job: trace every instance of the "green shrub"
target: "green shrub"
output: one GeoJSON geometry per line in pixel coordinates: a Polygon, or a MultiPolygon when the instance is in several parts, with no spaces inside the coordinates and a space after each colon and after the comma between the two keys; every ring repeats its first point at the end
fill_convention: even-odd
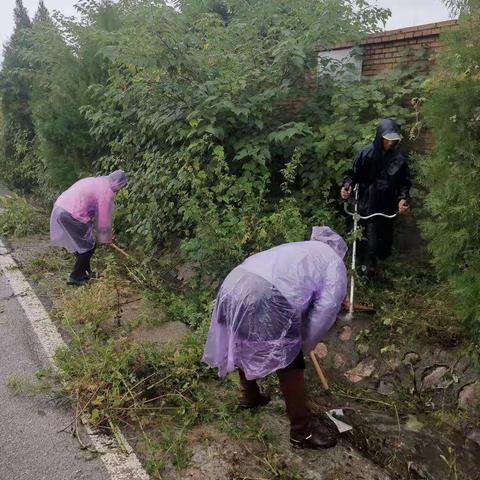
{"type": "Polygon", "coordinates": [[[45,233],[48,228],[48,219],[44,212],[38,210],[29,205],[27,201],[20,197],[15,195],[11,196],[1,196],[0,199],[0,230],[0,234],[8,236],[23,237],[34,234],[45,233]]]}
{"type": "Polygon", "coordinates": [[[469,334],[476,339],[480,339],[480,208],[478,190],[480,179],[480,64],[479,21],[480,1],[472,0],[467,11],[461,16],[459,29],[444,35],[445,45],[435,75],[427,82],[428,96],[425,108],[428,124],[434,134],[435,146],[432,154],[419,163],[421,180],[428,192],[425,203],[425,217],[422,226],[439,273],[450,282],[459,313],[469,334]]]}

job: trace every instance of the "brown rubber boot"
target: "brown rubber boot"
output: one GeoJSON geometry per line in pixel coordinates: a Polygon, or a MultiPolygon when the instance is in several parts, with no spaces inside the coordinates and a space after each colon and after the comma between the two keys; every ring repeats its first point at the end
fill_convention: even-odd
{"type": "Polygon", "coordinates": [[[243,370],[239,369],[239,374],[242,396],[239,406],[242,409],[253,409],[267,405],[270,401],[269,397],[261,393],[256,380],[247,380],[247,379],[243,370]]]}
{"type": "Polygon", "coordinates": [[[308,396],[306,390],[304,378],[304,371],[300,369],[287,369],[277,371],[280,382],[280,388],[283,394],[291,427],[290,432],[290,443],[295,448],[324,449],[334,447],[337,442],[337,438],[326,429],[319,426],[314,426],[312,415],[308,402],[308,396]]]}

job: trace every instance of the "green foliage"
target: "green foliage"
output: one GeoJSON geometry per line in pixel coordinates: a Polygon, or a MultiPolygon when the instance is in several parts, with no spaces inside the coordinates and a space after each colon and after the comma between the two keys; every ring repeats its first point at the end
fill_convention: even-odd
{"type": "Polygon", "coordinates": [[[469,9],[470,4],[470,0],[443,0],[443,2],[447,7],[450,11],[452,15],[457,15],[460,13],[467,13],[469,9]]]}
{"type": "Polygon", "coordinates": [[[71,268],[72,259],[70,254],[65,251],[53,247],[44,254],[35,257],[22,265],[22,271],[28,275],[33,281],[37,283],[43,279],[44,280],[46,275],[50,276],[54,274],[58,277],[66,276],[67,271],[71,268]]]}
{"type": "Polygon", "coordinates": [[[81,27],[70,19],[57,15],[54,22],[46,20],[35,22],[31,34],[34,47],[22,53],[33,67],[31,74],[33,84],[32,101],[32,108],[37,138],[37,152],[45,165],[44,174],[55,192],[65,188],[80,177],[92,171],[92,164],[101,152],[97,144],[89,133],[89,125],[81,113],[79,108],[91,102],[90,87],[105,79],[105,64],[103,58],[97,54],[104,40],[102,34],[108,36],[110,28],[116,28],[116,11],[107,4],[89,13],[88,23],[81,27]]]}
{"type": "Polygon", "coordinates": [[[143,346],[130,342],[122,335],[105,335],[100,331],[111,311],[111,305],[100,280],[85,290],[81,301],[73,298],[80,293],[67,294],[67,300],[57,304],[57,315],[62,321],[71,339],[69,348],[57,352],[56,361],[61,370],[61,377],[64,393],[73,399],[78,413],[82,412],[90,417],[92,424],[106,429],[123,422],[137,425],[144,436],[149,458],[147,465],[151,472],[159,472],[168,457],[178,469],[185,467],[189,459],[185,433],[201,422],[209,423],[217,418],[221,401],[210,381],[212,373],[208,367],[198,361],[202,353],[205,336],[201,334],[189,337],[178,347],[167,346],[161,349],[148,345],[143,346]],[[95,313],[100,313],[100,322],[95,313]]]}
{"type": "Polygon", "coordinates": [[[128,171],[131,181],[128,190],[119,197],[116,223],[124,241],[130,242],[149,257],[161,246],[181,245],[182,252],[208,273],[221,276],[248,255],[280,243],[308,238],[311,225],[325,223],[342,229],[335,212],[338,183],[344,170],[362,144],[371,140],[378,120],[392,115],[406,128],[413,118],[403,99],[415,96],[420,77],[405,69],[379,81],[357,82],[321,79],[319,89],[313,90],[306,79],[317,64],[317,42],[327,45],[358,38],[377,29],[378,22],[384,21],[389,13],[362,0],[308,0],[256,1],[233,0],[176,2],[177,11],[161,2],[132,1],[89,1],[78,4],[81,17],[78,21],[57,15],[51,22],[45,9],[40,8],[20,56],[29,66],[19,70],[32,85],[30,106],[35,128],[35,139],[17,134],[16,152],[7,156],[8,161],[23,165],[17,170],[11,164],[5,169],[7,178],[20,172],[27,182],[36,182],[49,199],[82,175],[108,172],[119,166],[128,171]],[[307,91],[309,99],[293,113],[285,105],[289,100],[304,97],[307,91]]]}
{"type": "Polygon", "coordinates": [[[450,347],[462,342],[465,338],[462,334],[458,320],[455,316],[452,307],[452,296],[448,283],[438,278],[433,270],[424,264],[408,264],[405,260],[391,259],[388,264],[385,277],[382,283],[374,286],[370,285],[364,285],[358,291],[361,296],[358,300],[368,302],[375,298],[375,306],[378,317],[378,322],[374,328],[364,332],[363,346],[368,347],[373,346],[383,354],[387,354],[399,349],[403,351],[415,350],[415,345],[420,341],[423,347],[428,343],[450,347]]]}
{"type": "Polygon", "coordinates": [[[21,0],[16,0],[16,5],[14,11],[14,19],[15,25],[13,34],[4,47],[4,55],[0,77],[0,96],[3,121],[1,165],[2,171],[6,173],[13,186],[28,190],[32,188],[31,178],[25,177],[18,167],[22,162],[26,152],[17,150],[18,137],[25,138],[27,142],[32,141],[34,135],[31,108],[31,80],[28,75],[29,66],[22,55],[22,51],[32,48],[30,35],[31,23],[26,10],[21,0]]]}
{"type": "MultiPolygon", "coordinates": [[[[306,73],[315,66],[314,46],[319,39],[327,43],[334,43],[345,37],[356,38],[374,25],[385,13],[367,6],[359,13],[351,2],[302,2],[290,2],[250,2],[249,7],[243,2],[180,2],[181,14],[157,4],[128,11],[115,43],[103,52],[114,65],[106,86],[95,87],[95,102],[83,110],[92,125],[92,132],[110,153],[97,162],[104,172],[120,164],[130,172],[133,180],[120,216],[133,240],[149,252],[174,237],[183,239],[183,252],[199,263],[204,270],[221,275],[248,255],[282,242],[306,239],[311,223],[333,221],[331,191],[347,161],[353,157],[352,139],[359,129],[350,121],[350,137],[335,136],[344,117],[334,118],[336,85],[311,93],[311,105],[292,117],[281,104],[290,98],[294,98],[306,89],[306,73]],[[130,42],[134,31],[138,38],[138,42],[130,42]],[[344,159],[335,153],[339,150],[346,153],[344,159]],[[330,153],[328,141],[337,148],[330,153]]],[[[409,116],[407,109],[392,107],[409,87],[397,88],[394,95],[388,90],[405,78],[400,76],[382,86],[383,95],[367,99],[361,107],[361,126],[370,129],[368,141],[373,134],[372,125],[386,114],[380,103],[387,98],[387,112],[402,119],[409,116]]],[[[360,85],[340,83],[344,93],[361,89],[360,85]]],[[[368,93],[380,90],[372,84],[368,93]]]]}
{"type": "Polygon", "coordinates": [[[51,18],[48,10],[45,5],[43,0],[40,0],[39,3],[38,8],[36,12],[34,17],[33,22],[34,25],[42,22],[46,22],[51,23],[51,18]]]}
{"type": "Polygon", "coordinates": [[[13,373],[8,376],[6,381],[6,385],[14,396],[19,396],[36,397],[42,395],[47,395],[52,396],[58,393],[58,389],[56,388],[55,384],[50,381],[51,379],[47,372],[43,370],[37,371],[36,378],[22,373],[13,373]]]}
{"type": "Polygon", "coordinates": [[[1,196],[0,199],[0,230],[0,235],[11,235],[17,237],[23,237],[46,232],[48,227],[48,222],[44,212],[35,209],[28,204],[26,200],[20,197],[15,195],[11,196],[1,196]]]}
{"type": "Polygon", "coordinates": [[[158,300],[159,304],[166,310],[167,318],[171,321],[179,321],[186,324],[196,330],[205,325],[209,320],[211,312],[211,299],[213,296],[213,292],[209,290],[198,292],[192,289],[185,293],[177,293],[169,291],[164,291],[158,300]]]}
{"type": "Polygon", "coordinates": [[[480,232],[478,228],[480,220],[480,206],[478,192],[480,159],[480,63],[479,22],[480,2],[474,0],[468,3],[471,15],[462,16],[459,29],[445,36],[446,45],[435,75],[427,84],[428,96],[426,107],[427,120],[435,139],[434,153],[419,163],[423,183],[429,191],[426,201],[423,229],[433,256],[433,260],[440,274],[449,280],[457,301],[458,311],[469,333],[476,338],[480,338],[480,232]]]}

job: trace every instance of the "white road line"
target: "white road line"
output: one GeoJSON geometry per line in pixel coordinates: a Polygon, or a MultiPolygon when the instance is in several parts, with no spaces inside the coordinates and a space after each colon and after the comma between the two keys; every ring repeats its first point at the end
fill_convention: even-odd
{"type": "MultiPolygon", "coordinates": [[[[25,313],[44,351],[52,368],[57,369],[54,360],[55,353],[58,348],[67,346],[50,317],[48,313],[30,285],[26,280],[13,257],[9,253],[5,244],[0,238],[0,267],[9,283],[15,296],[25,313]]],[[[95,431],[89,426],[87,418],[82,418],[83,422],[92,445],[101,453],[101,458],[112,480],[150,480],[148,476],[131,447],[120,432],[121,441],[129,454],[124,454],[113,438],[95,431]]]]}

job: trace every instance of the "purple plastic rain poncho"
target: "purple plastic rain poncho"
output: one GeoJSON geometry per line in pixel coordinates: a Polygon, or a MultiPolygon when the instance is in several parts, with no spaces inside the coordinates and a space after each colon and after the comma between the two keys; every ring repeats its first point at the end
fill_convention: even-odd
{"type": "Polygon", "coordinates": [[[115,194],[128,184],[126,174],[122,170],[118,170],[107,176],[93,177],[81,179],[60,195],[55,203],[50,220],[50,231],[51,241],[54,245],[65,248],[72,253],[82,254],[92,249],[95,245],[95,240],[93,232],[93,222],[94,220],[98,243],[110,243],[112,239],[112,222],[115,194]]]}
{"type": "Polygon", "coordinates": [[[296,357],[302,348],[309,353],[334,323],[346,293],[347,275],[343,260],[347,247],[343,239],[328,227],[314,227],[310,241],[288,243],[254,255],[233,270],[225,279],[218,293],[203,357],[204,362],[217,369],[222,378],[237,367],[242,369],[249,380],[263,377],[290,364],[296,357]]]}

